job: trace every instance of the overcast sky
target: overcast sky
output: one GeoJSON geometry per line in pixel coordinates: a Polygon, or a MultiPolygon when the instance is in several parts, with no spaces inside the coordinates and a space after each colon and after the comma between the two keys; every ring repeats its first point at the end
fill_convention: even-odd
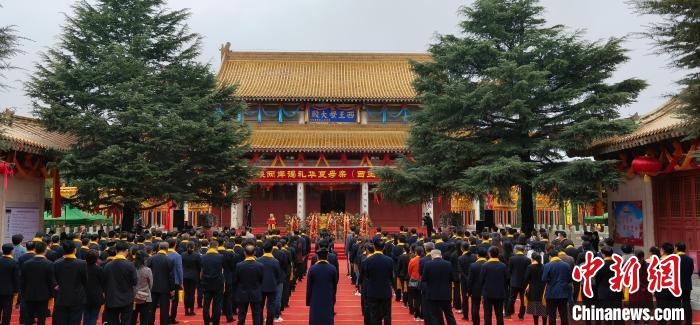
{"type": "MultiPolygon", "coordinates": [[[[233,50],[402,52],[424,52],[435,39],[435,34],[459,33],[457,25],[461,18],[458,14],[459,7],[472,2],[464,0],[197,0],[169,0],[168,5],[172,9],[191,8],[192,17],[189,22],[191,29],[204,37],[201,60],[210,64],[215,73],[219,67],[219,45],[229,41],[233,50]]],[[[572,29],[584,29],[586,39],[597,40],[629,35],[626,45],[630,61],[620,67],[613,79],[618,80],[635,76],[650,83],[636,103],[622,109],[622,115],[648,112],[662,103],[668,95],[678,91],[676,83],[683,73],[668,67],[668,57],[655,55],[649,41],[633,34],[645,31],[645,26],[658,18],[637,15],[625,0],[543,0],[548,24],[563,24],[572,29]]],[[[4,83],[10,84],[13,88],[0,91],[0,108],[13,107],[20,115],[31,115],[31,103],[24,93],[23,84],[32,72],[41,52],[55,44],[66,13],[71,14],[71,5],[75,1],[63,0],[0,0],[0,25],[15,25],[18,33],[31,40],[22,42],[21,49],[26,53],[13,59],[13,64],[23,69],[9,72],[4,83]]]]}

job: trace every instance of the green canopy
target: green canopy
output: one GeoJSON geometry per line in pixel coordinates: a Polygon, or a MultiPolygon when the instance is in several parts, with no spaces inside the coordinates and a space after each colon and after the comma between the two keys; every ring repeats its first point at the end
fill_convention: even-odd
{"type": "Polygon", "coordinates": [[[101,214],[91,214],[70,206],[71,205],[63,205],[60,218],[53,218],[50,211],[44,211],[44,224],[62,224],[70,226],[102,224],[112,220],[101,214]]]}
{"type": "Polygon", "coordinates": [[[608,213],[607,212],[603,214],[605,215],[599,216],[592,216],[584,217],[584,223],[593,224],[607,224],[608,217],[608,213]]]}

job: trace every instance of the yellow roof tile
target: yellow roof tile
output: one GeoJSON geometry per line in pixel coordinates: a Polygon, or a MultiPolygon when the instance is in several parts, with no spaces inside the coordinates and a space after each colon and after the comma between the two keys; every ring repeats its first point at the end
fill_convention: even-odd
{"type": "Polygon", "coordinates": [[[318,151],[331,152],[407,152],[408,125],[377,126],[357,125],[317,125],[313,124],[283,125],[252,125],[252,135],[249,143],[252,151],[265,152],[275,151],[280,152],[314,152],[318,151]]]}
{"type": "Polygon", "coordinates": [[[661,106],[653,111],[641,117],[639,120],[637,129],[627,134],[597,140],[589,147],[589,151],[599,154],[609,153],[638,147],[668,139],[683,137],[689,135],[685,129],[688,125],[688,121],[679,116],[678,109],[687,104],[676,98],[672,98],[661,106]]]}
{"type": "Polygon", "coordinates": [[[0,125],[0,137],[8,141],[12,150],[34,153],[42,153],[48,149],[63,151],[67,151],[74,142],[75,138],[67,134],[49,131],[43,126],[39,120],[31,118],[18,116],[14,116],[11,125],[0,125]]]}
{"type": "Polygon", "coordinates": [[[416,102],[416,93],[411,84],[415,77],[410,64],[410,60],[421,61],[431,60],[429,54],[387,53],[329,53],[307,52],[246,52],[230,51],[228,44],[222,48],[222,64],[217,77],[222,84],[238,84],[236,95],[246,100],[291,101],[355,101],[378,102],[416,102]]]}

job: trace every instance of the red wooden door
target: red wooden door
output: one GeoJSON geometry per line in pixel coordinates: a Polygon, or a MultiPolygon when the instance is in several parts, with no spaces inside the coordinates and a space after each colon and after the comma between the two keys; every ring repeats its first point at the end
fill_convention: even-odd
{"type": "Polygon", "coordinates": [[[700,170],[690,170],[692,171],[675,172],[670,174],[653,177],[653,198],[655,238],[656,245],[660,245],[665,242],[675,243],[683,240],[687,246],[689,255],[695,257],[700,250],[700,170]]]}

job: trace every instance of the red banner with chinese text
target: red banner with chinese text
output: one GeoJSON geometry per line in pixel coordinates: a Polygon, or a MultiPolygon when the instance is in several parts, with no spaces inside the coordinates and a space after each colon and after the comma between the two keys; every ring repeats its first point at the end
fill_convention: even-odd
{"type": "Polygon", "coordinates": [[[361,182],[377,182],[380,180],[373,172],[370,167],[264,167],[260,172],[257,178],[252,179],[251,182],[260,183],[326,183],[361,182]]]}

